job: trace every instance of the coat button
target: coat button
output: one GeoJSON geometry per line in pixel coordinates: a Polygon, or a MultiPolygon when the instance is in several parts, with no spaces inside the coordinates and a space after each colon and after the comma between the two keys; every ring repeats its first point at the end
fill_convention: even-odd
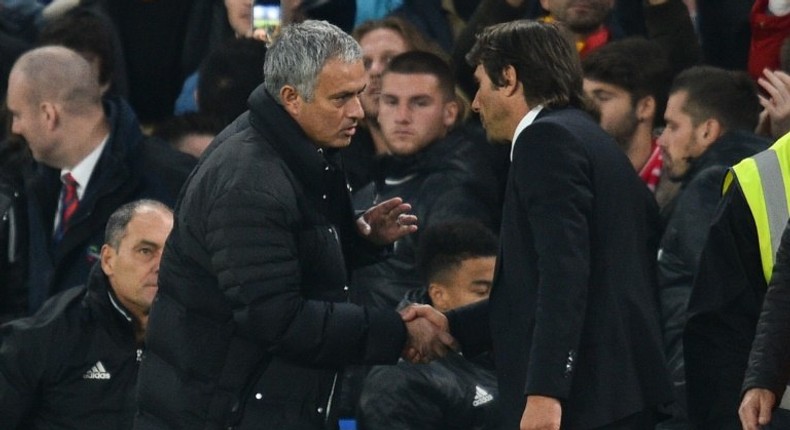
{"type": "Polygon", "coordinates": [[[317,407],[317,413],[322,414],[323,414],[324,410],[324,408],[323,407],[319,407],[318,409],[317,407]]]}
{"type": "Polygon", "coordinates": [[[327,198],[327,194],[323,194],[322,197],[322,199],[326,200],[327,198]]]}
{"type": "Polygon", "coordinates": [[[262,395],[261,393],[257,393],[256,392],[255,397],[257,400],[261,400],[262,399],[262,395]]]}

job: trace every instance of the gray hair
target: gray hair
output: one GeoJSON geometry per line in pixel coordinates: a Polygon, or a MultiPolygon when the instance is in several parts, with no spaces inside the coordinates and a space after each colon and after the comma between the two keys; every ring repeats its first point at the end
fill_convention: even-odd
{"type": "Polygon", "coordinates": [[[312,100],[318,75],[329,60],[337,59],[345,63],[352,63],[362,60],[362,52],[358,43],[349,35],[336,26],[325,21],[308,20],[284,27],[267,52],[264,65],[265,89],[278,103],[282,103],[278,94],[282,87],[288,85],[293,86],[302,97],[308,102],[312,100]]]}
{"type": "Polygon", "coordinates": [[[29,89],[28,95],[28,102],[37,104],[43,101],[54,101],[62,103],[65,109],[70,112],[79,113],[90,107],[101,106],[101,90],[93,69],[88,61],[73,50],[60,46],[44,46],[30,51],[22,55],[15,64],[11,72],[21,74],[29,89]]]}
{"type": "Polygon", "coordinates": [[[136,214],[146,208],[149,208],[173,214],[172,209],[167,205],[159,201],[150,199],[141,199],[124,204],[112,213],[107,222],[105,229],[104,243],[117,250],[119,249],[120,243],[126,232],[126,228],[136,214]]]}

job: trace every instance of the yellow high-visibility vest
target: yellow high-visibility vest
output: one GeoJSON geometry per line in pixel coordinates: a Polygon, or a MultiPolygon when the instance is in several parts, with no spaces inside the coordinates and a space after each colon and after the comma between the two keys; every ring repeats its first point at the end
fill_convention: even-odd
{"type": "Polygon", "coordinates": [[[790,217],[790,132],[777,141],[768,149],[743,160],[731,168],[726,174],[723,185],[723,192],[727,191],[734,179],[738,181],[754,220],[756,228],[763,271],[767,284],[770,280],[775,262],[775,255],[781,241],[781,237],[790,217]]]}

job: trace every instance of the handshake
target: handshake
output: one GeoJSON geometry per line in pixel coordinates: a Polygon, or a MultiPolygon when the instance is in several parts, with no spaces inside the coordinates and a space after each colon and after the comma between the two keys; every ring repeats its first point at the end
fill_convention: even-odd
{"type": "Polygon", "coordinates": [[[428,305],[413,304],[399,310],[408,331],[408,338],[402,354],[403,358],[413,363],[426,363],[445,356],[450,350],[458,350],[459,346],[457,342],[449,333],[449,324],[445,315],[428,305]]]}

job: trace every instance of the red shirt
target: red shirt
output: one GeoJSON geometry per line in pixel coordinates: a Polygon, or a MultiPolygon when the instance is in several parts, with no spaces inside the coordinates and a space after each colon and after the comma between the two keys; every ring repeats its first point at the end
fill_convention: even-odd
{"type": "Polygon", "coordinates": [[[652,145],[653,150],[649,158],[638,174],[643,181],[652,192],[655,192],[656,187],[660,179],[663,163],[661,151],[654,138],[652,145]]]}

